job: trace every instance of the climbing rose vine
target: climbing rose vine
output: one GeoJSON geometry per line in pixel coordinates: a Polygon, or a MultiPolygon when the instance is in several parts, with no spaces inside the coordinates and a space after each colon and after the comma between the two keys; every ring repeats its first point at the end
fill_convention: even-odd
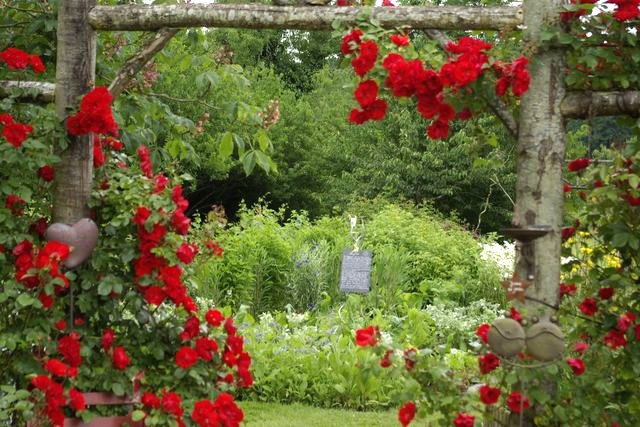
{"type": "Polygon", "coordinates": [[[432,121],[425,132],[430,139],[446,138],[449,134],[450,124],[454,119],[466,120],[471,116],[469,108],[463,107],[457,113],[450,101],[460,95],[468,96],[474,92],[472,85],[485,74],[491,73],[496,77],[495,90],[497,96],[505,96],[510,88],[513,96],[520,97],[528,90],[530,79],[527,69],[528,61],[525,57],[518,58],[511,63],[490,60],[488,53],[493,45],[475,38],[464,36],[457,43],[449,42],[446,47],[449,58],[438,70],[426,67],[422,59],[408,57],[407,48],[411,42],[407,34],[391,34],[390,40],[397,51],[384,52],[375,40],[366,40],[366,35],[360,28],[355,28],[342,37],[341,52],[345,57],[351,58],[351,65],[359,80],[354,96],[359,106],[350,112],[348,118],[351,123],[362,124],[370,120],[381,120],[385,117],[388,106],[387,101],[379,96],[382,88],[393,97],[414,99],[417,111],[426,119],[432,121]],[[383,76],[378,82],[374,74],[383,76]]]}
{"type": "MultiPolygon", "coordinates": [[[[15,392],[2,396],[13,401],[18,415],[60,426],[72,415],[89,421],[97,412],[86,404],[83,393],[97,391],[141,397],[132,416],[148,425],[240,426],[244,415],[232,398],[235,388],[252,386],[251,358],[229,312],[197,303],[190,295],[192,269],[201,257],[222,257],[223,250],[216,242],[195,240],[189,233],[188,203],[180,181],[153,170],[151,151],[141,144],[132,158],[125,153],[111,108],[113,99],[106,87],[97,87],[82,98],[78,111],[68,117],[63,130],[55,116],[43,110],[34,115],[23,110],[0,112],[0,183],[0,273],[3,327],[0,332],[5,372],[10,372],[15,392]],[[96,186],[90,204],[92,217],[99,226],[99,242],[89,260],[72,272],[63,265],[75,248],[65,243],[43,239],[51,219],[51,188],[59,177],[54,172],[59,159],[53,154],[56,142],[64,139],[65,129],[71,136],[93,135],[91,139],[96,186]]],[[[0,60],[14,72],[45,71],[38,57],[10,47],[0,53],[0,60]]]]}

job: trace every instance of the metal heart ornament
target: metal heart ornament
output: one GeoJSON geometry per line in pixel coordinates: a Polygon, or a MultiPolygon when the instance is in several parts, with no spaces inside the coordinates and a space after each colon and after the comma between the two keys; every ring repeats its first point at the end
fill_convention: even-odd
{"type": "Polygon", "coordinates": [[[70,246],[70,253],[67,259],[62,262],[62,265],[69,269],[75,268],[88,259],[96,245],[98,240],[98,226],[90,219],[84,218],[72,225],[60,223],[53,223],[47,229],[45,235],[46,240],[62,242],[70,246]]]}

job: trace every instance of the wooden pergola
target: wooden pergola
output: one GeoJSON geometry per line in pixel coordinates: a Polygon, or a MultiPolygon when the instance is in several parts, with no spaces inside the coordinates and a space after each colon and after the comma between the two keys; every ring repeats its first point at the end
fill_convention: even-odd
{"type": "MultiPolygon", "coordinates": [[[[561,227],[564,198],[562,187],[562,174],[565,152],[565,119],[591,116],[624,114],[638,117],[640,109],[640,92],[565,92],[564,76],[565,60],[562,49],[553,48],[546,50],[537,50],[530,59],[531,84],[529,91],[522,97],[518,121],[500,102],[490,107],[517,139],[517,183],[513,227],[518,228],[548,227],[550,231],[532,242],[528,261],[521,256],[516,270],[533,283],[527,290],[527,304],[534,310],[543,309],[557,305],[560,274],[561,227]]],[[[335,20],[354,25],[362,7],[348,7],[274,6],[261,4],[197,4],[96,6],[96,0],[61,0],[59,4],[57,64],[55,83],[24,82],[19,85],[38,89],[40,101],[54,101],[59,119],[64,120],[83,94],[91,89],[95,81],[96,31],[156,31],[139,52],[127,61],[110,86],[113,96],[119,95],[127,83],[182,27],[230,27],[263,29],[331,30],[335,20]]],[[[542,25],[557,21],[563,0],[524,0],[522,7],[372,7],[371,14],[383,28],[407,27],[427,30],[427,34],[439,40],[447,39],[439,30],[496,30],[506,28],[520,28],[527,43],[539,43],[542,25]]],[[[87,137],[70,138],[70,146],[63,154],[57,177],[55,193],[54,218],[56,222],[71,224],[86,216],[93,178],[92,163],[92,146],[87,137]]],[[[0,93],[7,88],[19,84],[15,82],[2,82],[0,86],[0,93]]]]}

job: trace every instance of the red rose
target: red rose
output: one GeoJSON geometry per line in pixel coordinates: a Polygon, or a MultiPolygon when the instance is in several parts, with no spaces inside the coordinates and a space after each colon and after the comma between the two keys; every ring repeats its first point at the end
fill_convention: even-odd
{"type": "Polygon", "coordinates": [[[38,169],[37,173],[40,178],[47,182],[49,182],[53,181],[55,172],[53,167],[49,165],[44,165],[38,169]]]}
{"type": "Polygon", "coordinates": [[[115,332],[110,328],[108,328],[103,332],[101,340],[101,345],[102,349],[106,351],[107,350],[111,347],[115,339],[115,332]]]}
{"type": "Polygon", "coordinates": [[[207,248],[211,250],[214,256],[218,257],[222,257],[224,250],[221,246],[219,246],[218,242],[206,241],[205,246],[206,244],[207,248]]]}
{"type": "Polygon", "coordinates": [[[84,395],[74,388],[69,389],[69,398],[70,406],[77,412],[85,411],[86,407],[84,395]]]}
{"type": "Polygon", "coordinates": [[[342,38],[341,49],[342,54],[346,56],[354,52],[354,45],[361,45],[361,41],[360,37],[364,34],[361,30],[356,28],[342,38]]]}
{"type": "Polygon", "coordinates": [[[115,368],[123,372],[130,363],[130,359],[125,350],[123,346],[118,346],[114,348],[112,356],[112,363],[115,368]]]}
{"type": "Polygon", "coordinates": [[[500,359],[494,354],[489,352],[484,355],[479,357],[479,364],[480,370],[482,374],[486,374],[494,370],[500,366],[500,359]]]}
{"type": "Polygon", "coordinates": [[[153,177],[152,166],[149,149],[144,145],[140,145],[137,150],[137,152],[140,162],[140,166],[143,173],[146,177],[151,178],[153,177]]]}
{"type": "Polygon", "coordinates": [[[580,359],[576,358],[573,358],[566,361],[568,365],[572,370],[576,376],[579,376],[583,374],[585,370],[585,366],[584,362],[580,359]]]}
{"type": "Polygon", "coordinates": [[[79,338],[76,333],[71,333],[71,334],[61,337],[58,342],[58,351],[63,357],[63,358],[67,364],[73,367],[78,367],[81,365],[82,361],[80,353],[80,347],[79,338]]]}
{"type": "Polygon", "coordinates": [[[438,119],[433,122],[427,129],[427,134],[429,138],[433,139],[437,139],[446,138],[449,133],[449,122],[438,119]]]}
{"type": "Polygon", "coordinates": [[[391,42],[400,47],[407,46],[409,45],[410,41],[409,36],[402,34],[392,34],[390,38],[391,42]]]}
{"type": "Polygon", "coordinates": [[[567,167],[570,172],[577,172],[586,168],[590,165],[591,161],[591,159],[587,158],[578,158],[580,159],[576,159],[569,162],[567,167]]]}
{"type": "Polygon", "coordinates": [[[482,324],[477,328],[476,332],[476,336],[480,338],[482,342],[487,343],[488,343],[488,333],[491,327],[491,325],[487,324],[482,324]]]}
{"type": "Polygon", "coordinates": [[[141,403],[145,406],[155,409],[159,409],[161,406],[161,401],[159,397],[154,394],[149,392],[145,392],[141,397],[141,403]]]}
{"type": "Polygon", "coordinates": [[[191,417],[197,425],[201,427],[218,426],[219,422],[217,413],[216,408],[213,403],[207,400],[200,400],[195,403],[193,411],[191,417]]]}
{"type": "Polygon", "coordinates": [[[17,216],[22,216],[24,213],[24,208],[25,200],[19,197],[14,194],[9,194],[6,199],[5,203],[5,207],[11,211],[12,215],[17,216]]]}
{"type": "Polygon", "coordinates": [[[183,414],[183,410],[181,404],[181,398],[177,393],[173,392],[168,392],[164,391],[162,399],[162,409],[167,413],[180,418],[183,414]]]}
{"type": "Polygon", "coordinates": [[[386,368],[390,367],[392,363],[390,357],[393,353],[393,350],[387,350],[384,355],[380,361],[380,365],[382,368],[386,368]]]}
{"type": "Polygon", "coordinates": [[[102,150],[98,137],[94,135],[93,148],[93,167],[96,168],[103,166],[106,160],[104,153],[102,150]]]}
{"type": "Polygon", "coordinates": [[[205,318],[208,324],[214,327],[216,327],[220,326],[225,319],[224,316],[219,310],[215,309],[211,309],[205,314],[205,318]]]}
{"type": "Polygon", "coordinates": [[[151,212],[147,207],[143,206],[142,206],[137,208],[136,212],[133,218],[133,222],[136,224],[143,227],[146,221],[150,216],[151,212]]]}
{"type": "Polygon", "coordinates": [[[570,284],[561,283],[560,286],[560,298],[562,298],[565,296],[572,296],[576,294],[577,289],[576,285],[572,283],[570,284]]]}
{"type": "Polygon", "coordinates": [[[416,363],[417,350],[414,348],[409,348],[403,352],[403,356],[405,364],[405,370],[410,371],[415,367],[416,363]]]}
{"type": "Polygon", "coordinates": [[[220,393],[215,400],[214,405],[217,410],[220,422],[223,426],[238,427],[242,421],[244,417],[242,410],[235,404],[233,397],[227,393],[220,393]]]}
{"type": "Polygon", "coordinates": [[[63,319],[60,320],[54,323],[54,325],[59,331],[63,331],[66,329],[67,325],[66,321],[63,319]]]}
{"type": "Polygon", "coordinates": [[[369,327],[361,329],[356,330],[356,345],[361,347],[370,346],[374,346],[378,343],[379,339],[379,329],[373,326],[369,326],[369,327]]]}
{"type": "Polygon", "coordinates": [[[579,306],[580,311],[584,314],[588,316],[592,316],[596,313],[598,309],[596,300],[592,298],[589,297],[584,299],[582,303],[579,306]]]}
{"type": "Polygon", "coordinates": [[[522,317],[520,313],[513,307],[511,307],[510,310],[510,317],[514,320],[518,322],[520,322],[522,321],[522,317]]]}
{"type": "Polygon", "coordinates": [[[498,388],[493,387],[486,385],[482,385],[479,390],[481,400],[484,404],[488,405],[495,404],[499,399],[502,391],[498,388]]]}
{"type": "Polygon", "coordinates": [[[530,404],[528,398],[524,397],[518,392],[512,392],[507,399],[507,404],[512,412],[519,413],[523,410],[529,409],[530,404]]]}
{"type": "Polygon", "coordinates": [[[565,241],[574,236],[576,232],[576,228],[574,227],[563,227],[561,230],[561,232],[562,240],[565,241]]]}
{"type": "Polygon", "coordinates": [[[201,359],[205,361],[209,361],[212,360],[213,354],[218,351],[218,345],[216,341],[212,339],[205,337],[201,337],[196,340],[196,351],[201,359]]]}
{"type": "Polygon", "coordinates": [[[457,416],[453,421],[454,426],[457,427],[473,427],[475,422],[475,417],[471,415],[462,412],[457,415],[457,416]]]}
{"type": "Polygon", "coordinates": [[[616,330],[611,330],[603,339],[606,345],[612,349],[616,349],[617,348],[626,346],[627,342],[626,338],[624,333],[616,330]]]}
{"type": "Polygon", "coordinates": [[[585,351],[589,348],[589,345],[585,342],[577,342],[574,346],[574,351],[575,351],[579,353],[583,353],[585,351]]]}
{"type": "Polygon", "coordinates": [[[176,354],[175,359],[177,365],[184,370],[188,369],[196,363],[198,362],[199,358],[198,354],[195,350],[190,347],[182,346],[176,354]]]}
{"type": "Polygon", "coordinates": [[[200,332],[200,322],[198,318],[194,316],[190,316],[187,320],[184,325],[184,330],[180,333],[180,337],[183,341],[187,341],[197,336],[200,332]]]}
{"type": "Polygon", "coordinates": [[[52,375],[60,377],[65,377],[69,376],[69,366],[57,359],[49,359],[44,365],[44,369],[52,374],[52,375]]]}
{"type": "Polygon", "coordinates": [[[182,243],[180,247],[176,251],[176,255],[180,261],[186,264],[190,264],[198,252],[198,247],[194,244],[182,243]]]}
{"type": "Polygon", "coordinates": [[[606,288],[601,288],[598,293],[599,297],[603,300],[607,300],[611,298],[612,297],[614,293],[614,289],[612,287],[608,287],[606,288]]]}
{"type": "Polygon", "coordinates": [[[628,312],[623,314],[622,314],[619,318],[617,322],[617,329],[623,332],[626,332],[629,327],[634,323],[636,319],[636,315],[634,313],[628,312]]]}
{"type": "Polygon", "coordinates": [[[411,402],[407,402],[399,409],[398,414],[398,419],[402,426],[405,427],[409,425],[414,418],[416,411],[416,407],[415,403],[411,402]]]}
{"type": "Polygon", "coordinates": [[[362,77],[374,67],[377,57],[378,51],[378,47],[376,43],[371,40],[360,43],[360,52],[359,56],[353,59],[351,63],[354,70],[356,74],[362,77]]]}

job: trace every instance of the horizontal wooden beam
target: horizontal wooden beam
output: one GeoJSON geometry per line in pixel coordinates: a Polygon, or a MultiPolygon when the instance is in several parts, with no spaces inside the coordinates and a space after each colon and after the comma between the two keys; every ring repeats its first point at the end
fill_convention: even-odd
{"type": "MultiPolygon", "coordinates": [[[[254,29],[279,29],[332,30],[332,22],[339,21],[349,25],[356,25],[358,19],[366,9],[359,7],[307,6],[279,6],[255,3],[251,4],[188,4],[97,6],[92,9],[89,15],[89,21],[94,29],[110,31],[119,30],[151,31],[165,27],[174,28],[201,27],[230,27],[254,29]]],[[[383,28],[407,27],[417,29],[497,30],[521,25],[523,21],[521,8],[516,7],[398,6],[396,7],[371,7],[371,17],[376,19],[383,28]]]]}
{"type": "Polygon", "coordinates": [[[22,90],[24,94],[19,98],[25,100],[35,102],[50,103],[54,101],[54,96],[55,84],[47,82],[23,81],[0,81],[0,98],[4,98],[9,97],[12,89],[18,88],[22,90]]]}
{"type": "MultiPolygon", "coordinates": [[[[561,105],[561,111],[564,117],[578,119],[592,116],[604,116],[625,115],[633,117],[640,117],[640,91],[614,92],[597,92],[575,91],[567,93],[561,105]]],[[[11,89],[18,87],[26,90],[24,96],[19,97],[23,100],[41,102],[54,102],[55,84],[46,82],[22,81],[0,81],[0,98],[8,97],[11,89]]]]}
{"type": "Polygon", "coordinates": [[[601,116],[624,115],[634,117],[640,117],[640,91],[610,92],[591,92],[578,91],[574,92],[568,92],[561,105],[561,112],[565,118],[587,118],[591,116],[601,116]]]}

